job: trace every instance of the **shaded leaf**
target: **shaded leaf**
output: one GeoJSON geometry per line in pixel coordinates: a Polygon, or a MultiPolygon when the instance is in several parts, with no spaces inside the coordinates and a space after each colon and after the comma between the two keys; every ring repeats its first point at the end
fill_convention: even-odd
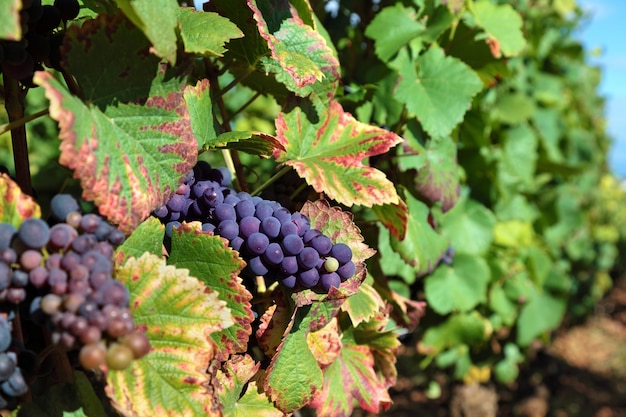
{"type": "Polygon", "coordinates": [[[212,148],[222,148],[233,149],[255,155],[271,157],[275,152],[280,152],[285,150],[284,146],[273,136],[266,133],[255,131],[233,131],[223,133],[211,140],[206,141],[204,147],[205,151],[212,148]]]}
{"type": "Polygon", "coordinates": [[[426,278],[424,283],[426,298],[429,306],[439,314],[444,315],[454,311],[469,311],[482,302],[486,301],[487,287],[490,277],[490,270],[483,258],[460,253],[455,256],[452,267],[442,265],[426,278]]]}
{"type": "Polygon", "coordinates": [[[177,13],[179,8],[177,0],[117,0],[117,4],[124,12],[127,17],[132,21],[134,25],[141,29],[153,45],[154,52],[160,57],[165,58],[172,66],[176,61],[177,39],[176,33],[177,23],[177,13]]]}
{"type": "Polygon", "coordinates": [[[445,349],[463,344],[474,346],[488,338],[487,329],[490,325],[487,320],[475,311],[464,313],[450,315],[443,323],[428,328],[418,346],[418,351],[425,355],[435,355],[445,349]]]}
{"type": "Polygon", "coordinates": [[[22,192],[20,187],[6,173],[0,173],[0,193],[3,197],[0,201],[0,222],[12,224],[17,229],[24,220],[31,218],[41,218],[41,210],[39,206],[32,197],[22,192]]]}
{"type": "Polygon", "coordinates": [[[283,291],[276,291],[274,293],[273,299],[274,303],[270,305],[260,318],[260,323],[255,335],[259,346],[268,357],[274,356],[278,347],[291,323],[294,311],[293,306],[289,304],[289,300],[283,291]]]}
{"type": "Polygon", "coordinates": [[[330,198],[348,206],[356,204],[368,207],[378,204],[399,204],[399,199],[394,186],[381,171],[363,164],[362,159],[387,152],[390,148],[401,142],[401,138],[389,131],[359,122],[343,110],[339,103],[332,101],[315,122],[311,122],[302,107],[295,107],[288,113],[280,113],[276,121],[278,139],[285,148],[286,152],[276,152],[274,156],[278,161],[291,166],[318,192],[327,194],[330,198]]]}
{"type": "Polygon", "coordinates": [[[50,100],[50,116],[59,122],[61,145],[60,163],[74,171],[74,178],[80,178],[84,200],[95,202],[101,214],[120,227],[122,231],[129,233],[155,209],[168,201],[180,181],[192,168],[195,163],[197,152],[197,143],[191,131],[187,110],[180,90],[150,97],[144,106],[126,105],[121,104],[116,108],[108,107],[104,113],[99,108],[87,105],[69,92],[66,87],[47,72],[37,72],[34,81],[45,88],[46,97],[50,100]]]}
{"type": "Polygon", "coordinates": [[[537,293],[522,307],[517,324],[517,344],[522,347],[527,346],[537,337],[545,332],[556,328],[560,323],[566,311],[566,301],[562,298],[557,298],[547,293],[537,293]]]}
{"type": "Polygon", "coordinates": [[[236,38],[240,38],[244,36],[243,32],[232,22],[216,13],[197,11],[193,8],[179,8],[177,12],[178,24],[186,52],[190,53],[194,53],[206,56],[222,56],[226,49],[223,45],[230,40],[236,38]],[[205,30],[210,27],[212,30],[205,30]]]}
{"type": "Polygon", "coordinates": [[[172,248],[168,259],[168,263],[177,267],[189,269],[190,273],[206,284],[210,288],[218,292],[219,299],[227,305],[231,312],[234,321],[234,325],[214,333],[211,337],[217,345],[216,359],[222,361],[232,354],[246,351],[249,338],[252,332],[251,324],[254,319],[251,303],[252,295],[244,286],[242,280],[238,275],[245,263],[236,252],[229,248],[225,239],[206,232],[202,232],[200,222],[190,223],[184,223],[172,235],[172,248]]]}
{"type": "Polygon", "coordinates": [[[413,8],[407,7],[403,7],[399,2],[394,5],[386,7],[377,13],[365,31],[365,35],[375,41],[375,53],[381,60],[385,62],[394,55],[397,51],[419,35],[424,29],[424,25],[417,20],[417,13],[413,8]]]}
{"type": "Polygon", "coordinates": [[[130,367],[123,371],[108,371],[106,390],[114,405],[123,415],[167,416],[215,415],[211,411],[215,406],[207,392],[206,384],[208,380],[207,369],[217,352],[216,346],[211,338],[212,334],[232,325],[233,319],[225,303],[219,300],[217,294],[197,279],[189,275],[189,271],[166,265],[164,259],[150,254],[145,254],[138,259],[130,258],[116,272],[116,277],[129,288],[133,319],[139,328],[144,329],[152,345],[150,353],[141,359],[133,361],[130,367]]]}
{"type": "Polygon", "coordinates": [[[414,113],[418,118],[425,131],[434,137],[448,136],[452,131],[462,120],[464,115],[469,108],[472,97],[482,90],[482,83],[480,79],[472,69],[456,58],[444,55],[443,50],[437,46],[432,46],[428,51],[415,60],[411,59],[406,51],[400,51],[393,64],[399,70],[399,78],[395,91],[395,98],[405,104],[410,112],[414,113]]]}
{"type": "Polygon", "coordinates": [[[441,233],[448,238],[452,246],[455,248],[456,252],[460,252],[477,255],[484,254],[488,249],[493,239],[494,227],[496,223],[495,217],[491,211],[477,201],[465,197],[451,210],[441,219],[440,224],[441,233]]]}

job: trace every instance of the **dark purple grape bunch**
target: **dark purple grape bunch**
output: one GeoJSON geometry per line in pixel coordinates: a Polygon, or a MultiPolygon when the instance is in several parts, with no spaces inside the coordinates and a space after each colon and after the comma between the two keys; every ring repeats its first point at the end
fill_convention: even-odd
{"type": "Polygon", "coordinates": [[[23,35],[22,39],[18,41],[10,41],[6,40],[0,41],[0,71],[8,77],[19,81],[27,87],[33,87],[32,78],[35,71],[43,69],[43,65],[59,70],[61,69],[61,59],[60,48],[63,38],[65,22],[75,19],[79,15],[80,6],[78,0],[55,0],[53,5],[42,5],[42,0],[22,0],[22,9],[20,13],[20,17],[23,35]]]}
{"type": "Polygon", "coordinates": [[[443,263],[447,265],[452,265],[455,255],[455,250],[453,246],[449,246],[444,253],[441,259],[441,263],[443,263]]]}
{"type": "Polygon", "coordinates": [[[145,335],[137,332],[129,308],[129,294],[127,288],[113,277],[113,256],[115,248],[124,241],[125,235],[99,215],[91,213],[82,214],[78,203],[70,194],[58,194],[51,199],[52,226],[40,219],[27,219],[16,229],[7,223],[0,226],[0,301],[18,304],[25,300],[29,302],[31,316],[41,324],[50,327],[52,342],[68,350],[80,349],[79,358],[84,368],[93,369],[105,363],[112,369],[123,369],[134,359],[141,357],[149,351],[149,343],[145,335]],[[115,351],[126,348],[123,367],[118,355],[110,362],[109,351],[113,346],[115,351]],[[141,339],[145,348],[133,350],[141,339]],[[118,343],[130,339],[127,343],[118,343]]]}
{"type": "Polygon", "coordinates": [[[228,188],[232,177],[225,167],[211,168],[208,163],[201,161],[194,168],[167,204],[153,212],[166,226],[166,238],[171,238],[172,229],[180,225],[182,221],[201,221],[203,231],[208,231],[227,239],[231,248],[238,251],[247,264],[245,271],[255,276],[263,276],[270,282],[276,280],[286,288],[296,291],[306,289],[328,292],[331,287],[338,288],[342,282],[354,275],[355,268],[350,247],[342,243],[334,244],[330,238],[317,229],[311,229],[309,220],[304,214],[291,212],[279,203],[228,188]]]}
{"type": "Polygon", "coordinates": [[[22,370],[18,364],[18,355],[11,348],[13,344],[12,333],[12,320],[4,314],[0,316],[0,409],[13,409],[17,404],[17,399],[28,392],[28,386],[22,370]]]}

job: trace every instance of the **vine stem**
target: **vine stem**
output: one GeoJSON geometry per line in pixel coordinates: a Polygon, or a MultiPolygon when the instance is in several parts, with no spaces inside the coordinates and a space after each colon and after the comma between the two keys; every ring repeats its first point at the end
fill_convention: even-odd
{"type": "Polygon", "coordinates": [[[291,168],[290,166],[285,166],[282,168],[275,174],[262,184],[250,194],[253,196],[260,194],[263,190],[283,176],[292,169],[291,168]]]}
{"type": "Polygon", "coordinates": [[[247,101],[237,110],[232,114],[230,116],[229,120],[232,120],[233,118],[244,110],[258,98],[261,94],[260,92],[257,92],[247,101]]]}
{"type": "Polygon", "coordinates": [[[256,70],[252,67],[245,72],[241,74],[236,77],[225,87],[218,91],[217,96],[216,98],[220,98],[222,97],[229,91],[246,78],[254,72],[256,70]]]}
{"type": "Polygon", "coordinates": [[[13,121],[0,126],[0,135],[4,134],[10,130],[14,129],[38,118],[49,114],[49,109],[44,109],[40,111],[29,116],[26,116],[18,120],[13,121]]]}
{"type": "MultiPolygon", "coordinates": [[[[25,124],[19,124],[11,129],[12,142],[16,181],[24,193],[32,196],[32,189],[26,133],[25,124]]],[[[24,118],[24,100],[25,94],[20,88],[18,81],[8,77],[3,73],[3,78],[5,90],[5,106],[9,119],[9,124],[20,120],[24,118]]]]}

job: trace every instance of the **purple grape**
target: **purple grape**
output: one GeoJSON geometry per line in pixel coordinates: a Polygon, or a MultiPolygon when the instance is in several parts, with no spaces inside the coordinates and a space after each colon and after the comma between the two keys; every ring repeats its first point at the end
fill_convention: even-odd
{"type": "Polygon", "coordinates": [[[98,242],[96,237],[92,234],[83,234],[78,236],[73,240],[71,244],[71,248],[77,253],[82,254],[87,252],[95,248],[95,247],[98,242]]]}
{"type": "Polygon", "coordinates": [[[318,262],[320,261],[320,257],[318,252],[314,248],[310,247],[305,247],[297,256],[298,261],[301,266],[306,269],[313,268],[317,267],[318,262]]]}
{"type": "Polygon", "coordinates": [[[166,205],[171,212],[182,212],[185,207],[187,200],[184,195],[174,194],[171,198],[167,203],[166,205]]]}
{"type": "Polygon", "coordinates": [[[291,214],[288,209],[287,209],[283,207],[279,207],[274,210],[273,215],[275,217],[281,222],[281,224],[288,222],[291,220],[291,214]]]}
{"type": "Polygon", "coordinates": [[[253,217],[255,212],[255,207],[251,200],[246,199],[242,199],[235,205],[235,209],[238,219],[242,219],[248,217],[253,217]]]}
{"type": "Polygon", "coordinates": [[[289,289],[291,289],[295,288],[297,281],[296,277],[293,275],[289,275],[281,280],[280,283],[284,286],[289,289]]]}
{"type": "Polygon", "coordinates": [[[215,208],[220,205],[224,202],[224,198],[223,194],[218,186],[213,182],[211,182],[208,187],[202,194],[202,199],[207,206],[215,208]]]}
{"type": "Polygon", "coordinates": [[[214,232],[216,226],[211,223],[203,223],[202,226],[202,231],[205,232],[214,232]]]}
{"type": "Polygon", "coordinates": [[[192,188],[192,192],[193,196],[197,199],[202,198],[202,197],[204,193],[213,183],[212,181],[208,181],[204,180],[206,181],[199,181],[194,184],[192,188]]]}
{"type": "Polygon", "coordinates": [[[3,381],[8,379],[13,373],[16,367],[16,363],[7,353],[3,351],[0,355],[0,380],[3,381]]]}
{"type": "Polygon", "coordinates": [[[72,196],[68,194],[57,194],[52,197],[50,203],[50,207],[52,215],[57,221],[64,222],[70,212],[80,212],[80,207],[76,199],[72,196]]]}
{"type": "Polygon", "coordinates": [[[309,229],[303,236],[303,240],[305,244],[308,244],[311,240],[315,238],[315,237],[322,236],[322,232],[317,229],[309,229]]]}
{"type": "Polygon", "coordinates": [[[351,248],[347,245],[343,243],[336,243],[332,248],[330,253],[332,257],[334,257],[340,264],[344,264],[348,262],[352,259],[352,253],[351,248]]]}
{"type": "Polygon", "coordinates": [[[261,233],[257,232],[250,235],[246,242],[246,246],[248,250],[252,253],[256,255],[260,255],[264,253],[269,244],[269,240],[267,236],[261,233]]]}
{"type": "Polygon", "coordinates": [[[281,224],[279,220],[273,216],[269,216],[264,218],[261,222],[260,227],[260,231],[265,234],[270,238],[275,238],[279,236],[281,228],[281,224]]]}
{"type": "Polygon", "coordinates": [[[12,272],[11,268],[7,265],[3,263],[0,263],[0,291],[1,291],[7,288],[11,285],[12,277],[12,272]]]}
{"type": "Polygon", "coordinates": [[[223,203],[216,206],[213,214],[216,220],[219,222],[226,220],[230,220],[235,221],[237,219],[235,210],[233,206],[227,203],[223,203]]]}
{"type": "Polygon", "coordinates": [[[301,238],[296,234],[290,234],[285,236],[281,243],[283,251],[286,255],[298,255],[304,248],[304,244],[301,238]]]}
{"type": "Polygon", "coordinates": [[[300,213],[294,213],[291,217],[292,222],[297,226],[298,234],[299,236],[303,236],[306,232],[310,230],[310,222],[308,218],[304,215],[300,213]]]}
{"type": "Polygon", "coordinates": [[[99,299],[98,301],[99,305],[104,306],[111,305],[119,307],[124,307],[128,306],[129,300],[129,292],[127,288],[120,282],[115,280],[111,280],[106,284],[101,287],[98,291],[99,299]]]}
{"type": "Polygon", "coordinates": [[[273,266],[280,265],[284,258],[284,254],[280,245],[275,242],[271,242],[268,246],[263,255],[263,259],[267,262],[266,263],[273,266]]]}
{"type": "Polygon", "coordinates": [[[11,286],[14,287],[22,288],[27,286],[29,282],[29,273],[23,270],[18,269],[13,271],[11,282],[11,286]]]}
{"type": "Polygon", "coordinates": [[[280,265],[280,271],[285,275],[291,275],[296,274],[299,269],[298,261],[296,256],[285,256],[280,265]]]}
{"type": "Polygon", "coordinates": [[[231,240],[230,241],[230,247],[235,250],[238,251],[240,251],[241,247],[244,243],[245,242],[244,239],[238,236],[231,240]]]}
{"type": "Polygon", "coordinates": [[[153,214],[158,218],[161,219],[165,218],[168,214],[169,213],[168,209],[166,205],[164,205],[154,210],[153,214]]]}
{"type": "Polygon", "coordinates": [[[259,232],[260,228],[261,221],[253,216],[247,216],[242,219],[239,223],[239,235],[244,238],[247,238],[254,233],[259,232]]]}
{"type": "Polygon", "coordinates": [[[0,385],[0,389],[2,393],[10,397],[15,398],[19,397],[25,394],[28,390],[28,386],[25,381],[20,368],[19,367],[15,367],[13,374],[5,381],[0,385]]]}
{"type": "Polygon", "coordinates": [[[268,217],[272,216],[274,210],[270,204],[266,201],[260,201],[255,207],[255,217],[262,221],[263,220],[268,217]]]}
{"type": "Polygon", "coordinates": [[[225,193],[224,198],[224,203],[228,204],[234,207],[240,200],[238,196],[237,195],[233,193],[229,193],[227,196],[225,193]]]}
{"type": "Polygon", "coordinates": [[[329,254],[333,246],[332,240],[324,235],[316,237],[309,242],[309,245],[315,249],[320,255],[324,256],[329,254]]]}
{"type": "Polygon", "coordinates": [[[11,322],[4,317],[0,317],[0,352],[5,352],[11,344],[12,339],[11,332],[11,322]]]}
{"type": "Polygon", "coordinates": [[[336,272],[332,272],[328,273],[320,274],[320,277],[318,285],[323,291],[328,292],[331,287],[339,288],[341,283],[341,279],[336,272]]]}
{"type": "Polygon", "coordinates": [[[125,240],[126,238],[125,234],[120,230],[116,228],[113,228],[107,237],[108,242],[112,245],[117,246],[121,245],[125,240]]]}
{"type": "Polygon", "coordinates": [[[10,248],[2,248],[4,249],[0,249],[0,262],[2,262],[8,265],[12,265],[11,264],[16,262],[17,260],[17,254],[14,249],[10,248]]]}
{"type": "Polygon", "coordinates": [[[165,230],[165,235],[169,238],[171,238],[173,233],[174,229],[177,229],[181,224],[181,222],[177,221],[168,221],[170,222],[166,223],[165,230]]]}
{"type": "Polygon", "coordinates": [[[208,162],[201,160],[197,162],[195,166],[194,165],[193,171],[194,175],[197,180],[204,180],[208,179],[208,175],[212,168],[208,162]]]}
{"type": "Polygon", "coordinates": [[[66,271],[70,271],[76,267],[82,261],[82,257],[78,253],[70,252],[63,255],[61,262],[61,268],[66,271]]]}
{"type": "Polygon", "coordinates": [[[320,277],[319,273],[316,268],[313,268],[302,271],[297,276],[299,284],[306,288],[311,288],[317,285],[319,281],[320,277]]]}
{"type": "Polygon", "coordinates": [[[78,235],[77,231],[71,226],[65,223],[60,223],[53,225],[50,229],[50,236],[48,244],[48,248],[53,251],[60,250],[66,250],[70,246],[72,242],[78,235]]]}
{"type": "Polygon", "coordinates": [[[260,276],[264,275],[268,273],[268,269],[264,263],[261,257],[262,256],[257,256],[250,258],[248,261],[248,265],[250,269],[254,275],[260,276]]]}
{"type": "Polygon", "coordinates": [[[232,181],[232,175],[228,168],[224,167],[220,167],[218,168],[217,168],[220,172],[222,176],[220,183],[223,186],[228,186],[232,181]]]}
{"type": "Polygon", "coordinates": [[[220,222],[216,228],[214,232],[230,241],[239,235],[239,226],[235,221],[231,219],[227,219],[220,222]]]}
{"type": "Polygon", "coordinates": [[[34,249],[42,248],[47,245],[50,237],[50,229],[46,222],[40,219],[31,218],[22,222],[17,233],[20,240],[23,244],[29,248],[34,249]]]}
{"type": "Polygon", "coordinates": [[[353,276],[356,271],[356,269],[355,264],[351,261],[350,261],[345,264],[339,267],[336,272],[340,277],[342,281],[347,279],[353,276]]]}
{"type": "Polygon", "coordinates": [[[12,224],[6,223],[0,223],[0,249],[6,249],[10,247],[13,239],[17,232],[17,230],[12,224]]]}
{"type": "Polygon", "coordinates": [[[301,241],[302,239],[299,237],[298,232],[298,228],[296,224],[290,221],[288,221],[281,224],[280,233],[281,236],[286,237],[290,235],[294,235],[298,237],[301,241]]]}

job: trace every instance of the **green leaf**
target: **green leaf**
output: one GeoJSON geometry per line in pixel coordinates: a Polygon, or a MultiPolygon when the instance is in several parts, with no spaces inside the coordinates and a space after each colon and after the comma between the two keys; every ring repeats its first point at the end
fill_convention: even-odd
{"type": "Polygon", "coordinates": [[[480,315],[477,311],[467,312],[468,313],[453,314],[442,323],[434,326],[430,326],[426,331],[419,347],[421,353],[429,355],[435,355],[445,349],[463,344],[470,346],[475,346],[487,339],[487,329],[489,325],[487,320],[480,315]]]}
{"type": "Polygon", "coordinates": [[[401,48],[418,36],[424,29],[424,25],[417,20],[417,14],[414,8],[408,7],[403,7],[399,2],[393,6],[384,7],[381,11],[376,14],[374,18],[365,30],[365,35],[375,41],[375,53],[382,61],[386,62],[401,48]]]}
{"type": "Polygon", "coordinates": [[[499,181],[504,190],[515,189],[515,185],[519,184],[523,186],[525,190],[530,190],[535,180],[535,170],[538,157],[538,139],[533,130],[526,124],[521,124],[503,132],[504,140],[501,157],[498,169],[499,181]]]}
{"type": "Polygon", "coordinates": [[[399,70],[399,78],[395,91],[395,99],[406,104],[408,110],[417,116],[425,131],[434,137],[448,136],[461,121],[471,102],[472,97],[482,90],[482,83],[480,79],[472,69],[458,59],[449,56],[445,56],[443,50],[437,46],[432,46],[426,53],[418,57],[415,62],[411,59],[406,51],[401,50],[393,64],[399,70]]]}
{"type": "Polygon", "coordinates": [[[379,227],[378,243],[377,248],[380,259],[379,263],[381,270],[385,276],[390,277],[397,276],[402,278],[409,285],[414,283],[417,277],[419,268],[417,264],[413,266],[404,261],[398,252],[397,252],[391,247],[389,231],[383,227],[379,227]]]}
{"type": "MultiPolygon", "coordinates": [[[[519,54],[523,49],[526,43],[521,29],[523,22],[521,17],[517,11],[509,4],[495,5],[489,0],[478,0],[470,9],[477,25],[485,29],[490,39],[497,41],[499,48],[505,56],[514,56],[519,54]]],[[[498,56],[498,54],[493,55],[498,56]]]]}
{"type": "Polygon", "coordinates": [[[283,413],[276,409],[265,394],[257,391],[256,382],[252,379],[260,367],[260,363],[256,362],[248,355],[236,355],[225,363],[217,373],[215,379],[219,381],[217,392],[220,398],[220,403],[222,407],[221,412],[224,417],[245,417],[249,416],[270,417],[282,417],[283,413]]]}
{"type": "Polygon", "coordinates": [[[528,247],[536,244],[537,237],[533,228],[532,222],[527,221],[512,220],[504,222],[498,222],[493,229],[493,234],[494,244],[513,248],[528,247]]]}
{"type": "Polygon", "coordinates": [[[371,320],[376,314],[378,312],[384,309],[385,303],[379,293],[370,285],[364,282],[359,288],[359,291],[355,294],[347,298],[341,307],[343,311],[347,312],[354,326],[358,326],[363,322],[371,320]]]}
{"type": "Polygon", "coordinates": [[[534,296],[522,307],[517,325],[517,336],[516,340],[518,345],[523,347],[527,346],[537,337],[545,332],[556,328],[560,323],[565,313],[566,307],[566,301],[562,298],[557,298],[547,293],[539,293],[534,296]]]}
{"type": "Polygon", "coordinates": [[[449,245],[448,240],[434,231],[428,221],[429,209],[425,204],[418,200],[408,193],[405,193],[409,212],[409,218],[405,240],[399,240],[392,236],[390,237],[391,247],[400,254],[403,260],[415,268],[418,275],[423,275],[433,270],[437,265],[439,260],[449,245]]]}
{"type": "Polygon", "coordinates": [[[197,144],[190,127],[189,118],[182,91],[162,91],[162,95],[151,96],[144,106],[120,104],[116,107],[108,106],[105,111],[82,102],[48,72],[37,72],[35,82],[44,87],[46,95],[50,101],[50,116],[59,122],[61,146],[60,163],[74,171],[74,176],[80,179],[84,200],[96,202],[100,212],[123,231],[129,233],[155,209],[168,201],[177,186],[196,163],[197,144]]]}
{"type": "Polygon", "coordinates": [[[41,218],[41,209],[34,199],[30,196],[22,192],[18,184],[11,179],[8,174],[0,173],[0,195],[4,196],[0,202],[0,223],[7,223],[11,224],[17,229],[25,219],[34,218],[41,218]]]}
{"type": "Polygon", "coordinates": [[[518,315],[517,303],[513,302],[506,294],[500,283],[495,283],[491,288],[489,294],[489,307],[501,318],[502,322],[505,326],[512,326],[514,323],[518,315]]]}
{"type": "Polygon", "coordinates": [[[159,415],[178,416],[212,415],[211,410],[217,405],[207,391],[206,385],[209,379],[207,369],[217,353],[216,346],[211,338],[212,334],[232,325],[233,319],[225,302],[218,300],[218,294],[197,279],[189,275],[189,270],[166,265],[164,259],[147,253],[137,259],[132,257],[116,271],[116,277],[129,289],[133,319],[139,328],[144,329],[152,346],[150,353],[139,360],[134,360],[130,367],[123,371],[108,371],[106,392],[115,407],[125,415],[155,416],[159,415]]]}
{"type": "Polygon", "coordinates": [[[323,380],[322,372],[314,356],[308,346],[306,337],[310,330],[311,317],[307,314],[311,308],[307,306],[296,309],[283,342],[279,346],[276,354],[272,359],[268,368],[264,388],[277,407],[286,414],[290,413],[310,403],[314,393],[321,387],[323,380]]]}
{"type": "Polygon", "coordinates": [[[276,121],[278,139],[285,148],[285,152],[274,153],[278,161],[291,166],[318,192],[327,194],[328,197],[348,206],[356,204],[370,207],[375,204],[398,203],[399,199],[394,186],[381,171],[363,164],[362,159],[384,153],[403,140],[396,134],[380,128],[359,122],[343,110],[339,103],[332,101],[328,107],[324,109],[318,120],[312,122],[302,107],[295,107],[288,113],[280,113],[276,121]]]}
{"type": "Polygon", "coordinates": [[[199,222],[189,223],[184,223],[172,234],[172,246],[168,263],[177,267],[189,269],[190,273],[211,288],[217,291],[219,299],[226,303],[231,312],[235,324],[221,331],[214,333],[211,337],[218,346],[217,359],[222,361],[232,354],[246,351],[252,330],[251,324],[254,319],[251,304],[252,294],[246,289],[238,275],[246,264],[236,252],[229,248],[225,239],[201,231],[201,226],[199,222]]]}
{"type": "Polygon", "coordinates": [[[83,372],[76,371],[72,373],[72,382],[52,385],[43,393],[34,396],[33,400],[23,404],[15,413],[11,413],[16,417],[54,417],[62,415],[64,417],[105,417],[107,416],[100,400],[94,391],[91,383],[83,372]]]}
{"type": "Polygon", "coordinates": [[[177,36],[176,36],[178,4],[176,0],[116,0],[118,5],[135,26],[142,30],[153,45],[154,51],[158,56],[164,58],[173,66],[176,62],[177,36]]]}
{"type": "Polygon", "coordinates": [[[535,111],[535,106],[533,100],[526,96],[520,93],[503,94],[498,100],[489,115],[494,119],[509,124],[517,124],[525,121],[532,117],[535,111]]]}
{"type": "Polygon", "coordinates": [[[270,156],[277,152],[280,152],[285,150],[282,144],[273,136],[262,132],[254,131],[234,131],[223,133],[211,140],[207,140],[202,148],[205,150],[216,148],[226,148],[240,151],[255,155],[264,156],[270,156]]]}
{"type": "Polygon", "coordinates": [[[487,288],[490,277],[490,271],[484,259],[460,253],[455,256],[452,267],[442,265],[426,278],[424,283],[426,298],[429,306],[438,313],[443,315],[455,311],[469,311],[486,300],[487,288]]]}
{"type": "Polygon", "coordinates": [[[114,258],[117,264],[121,264],[130,257],[139,258],[143,253],[147,252],[157,256],[161,256],[163,252],[164,225],[155,217],[151,216],[139,225],[132,234],[128,236],[124,242],[116,250],[114,258]]]}
{"type": "Polygon", "coordinates": [[[402,240],[406,236],[408,221],[408,208],[405,202],[401,198],[398,204],[390,204],[376,205],[372,206],[372,211],[381,222],[395,238],[402,240]]]}
{"type": "Polygon", "coordinates": [[[22,0],[4,0],[0,2],[0,39],[16,41],[20,40],[22,37],[22,28],[20,20],[20,11],[22,8],[22,0]]]}
{"type": "Polygon", "coordinates": [[[224,44],[233,39],[245,36],[236,25],[226,18],[221,16],[218,13],[197,11],[192,8],[179,8],[177,12],[178,24],[185,49],[185,52],[199,54],[205,56],[222,56],[225,51],[224,44]],[[212,30],[205,30],[208,28],[212,30]]]}
{"type": "Polygon", "coordinates": [[[477,201],[465,197],[451,210],[443,216],[440,222],[441,233],[449,239],[456,252],[461,252],[476,255],[484,254],[488,249],[493,239],[493,230],[496,223],[496,219],[491,211],[477,201]]]}

